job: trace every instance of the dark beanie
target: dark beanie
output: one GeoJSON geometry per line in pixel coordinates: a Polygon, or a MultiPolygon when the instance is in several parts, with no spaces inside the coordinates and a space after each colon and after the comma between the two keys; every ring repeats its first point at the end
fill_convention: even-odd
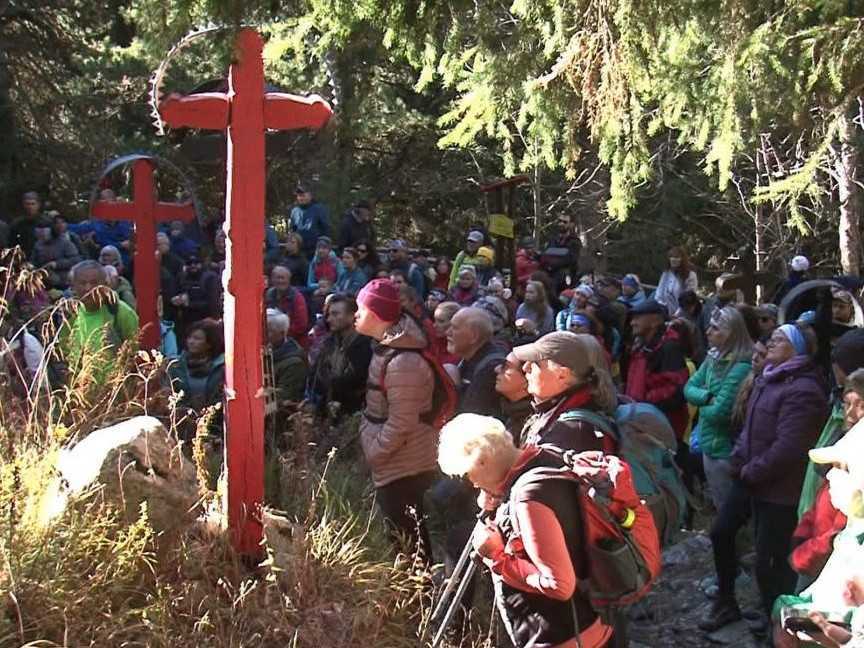
{"type": "Polygon", "coordinates": [[[832,351],[832,362],[838,365],[841,370],[847,375],[851,374],[858,369],[864,367],[864,329],[860,328],[856,328],[845,333],[836,341],[832,351]]]}
{"type": "Polygon", "coordinates": [[[394,283],[384,277],[370,281],[357,295],[357,303],[372,311],[378,318],[387,323],[397,322],[401,315],[401,306],[398,289],[394,283]]]}

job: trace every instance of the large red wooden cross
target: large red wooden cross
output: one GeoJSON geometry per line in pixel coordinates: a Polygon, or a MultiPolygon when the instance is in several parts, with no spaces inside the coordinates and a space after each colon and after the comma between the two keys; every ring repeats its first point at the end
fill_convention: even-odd
{"type": "Polygon", "coordinates": [[[103,220],[130,221],[134,223],[134,282],[138,314],[141,327],[140,344],[145,349],[159,349],[161,345],[160,323],[157,311],[157,300],[160,285],[159,268],[156,258],[156,223],[176,220],[191,221],[196,217],[192,203],[177,204],[158,201],[154,177],[154,163],[147,159],[138,159],[133,164],[133,202],[97,200],[91,206],[91,217],[103,220]]]}
{"type": "Polygon", "coordinates": [[[262,528],[260,514],[264,485],[264,405],[261,351],[263,340],[263,250],[265,215],[265,131],[324,127],[333,113],[329,105],[316,95],[308,98],[288,94],[265,92],[261,37],[255,30],[246,28],[239,32],[235,46],[234,61],[230,67],[228,93],[204,93],[186,96],[172,95],[160,103],[160,116],[171,128],[186,127],[227,131],[226,254],[224,317],[225,332],[227,509],[229,526],[235,547],[242,553],[255,555],[261,552],[262,528]]]}

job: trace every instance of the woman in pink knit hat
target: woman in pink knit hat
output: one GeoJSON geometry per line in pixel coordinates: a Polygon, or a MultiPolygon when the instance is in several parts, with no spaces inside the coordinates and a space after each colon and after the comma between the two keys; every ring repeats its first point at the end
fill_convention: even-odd
{"type": "Polygon", "coordinates": [[[360,425],[361,443],[376,489],[376,499],[393,537],[407,536],[414,546],[418,545],[425,559],[431,563],[431,547],[423,515],[423,495],[436,479],[436,454],[438,431],[431,423],[435,377],[433,370],[421,353],[428,345],[426,335],[410,316],[401,311],[398,288],[388,279],[374,279],[360,291],[357,297],[358,309],[355,319],[357,332],[375,339],[367,384],[366,405],[360,425]]]}

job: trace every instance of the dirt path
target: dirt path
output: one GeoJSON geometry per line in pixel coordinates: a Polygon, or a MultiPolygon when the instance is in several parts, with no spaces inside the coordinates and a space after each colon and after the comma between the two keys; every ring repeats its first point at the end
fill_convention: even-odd
{"type": "MultiPolygon", "coordinates": [[[[705,592],[713,582],[714,569],[710,540],[704,532],[682,532],[678,542],[664,551],[663,573],[650,594],[631,611],[630,648],[703,648],[727,645],[737,648],[756,648],[766,645],[754,639],[744,619],[709,635],[699,630],[697,624],[712,602],[705,592]]],[[[756,610],[758,597],[755,585],[746,570],[737,580],[737,593],[742,610],[756,610]]]]}

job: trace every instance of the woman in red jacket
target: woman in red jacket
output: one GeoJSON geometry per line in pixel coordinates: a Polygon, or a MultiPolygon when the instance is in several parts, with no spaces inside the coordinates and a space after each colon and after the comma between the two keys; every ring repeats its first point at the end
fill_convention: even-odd
{"type": "Polygon", "coordinates": [[[535,445],[516,449],[511,436],[496,418],[462,413],[442,428],[438,456],[439,465],[446,474],[466,477],[482,491],[482,499],[503,501],[497,510],[494,523],[476,527],[472,541],[476,550],[492,573],[500,611],[513,644],[518,648],[541,646],[552,648],[600,648],[607,646],[612,636],[612,628],[603,622],[578,584],[586,576],[588,567],[584,551],[580,551],[584,531],[579,508],[573,504],[579,494],[576,482],[555,479],[541,481],[519,480],[531,470],[549,465],[550,455],[535,445]]]}

